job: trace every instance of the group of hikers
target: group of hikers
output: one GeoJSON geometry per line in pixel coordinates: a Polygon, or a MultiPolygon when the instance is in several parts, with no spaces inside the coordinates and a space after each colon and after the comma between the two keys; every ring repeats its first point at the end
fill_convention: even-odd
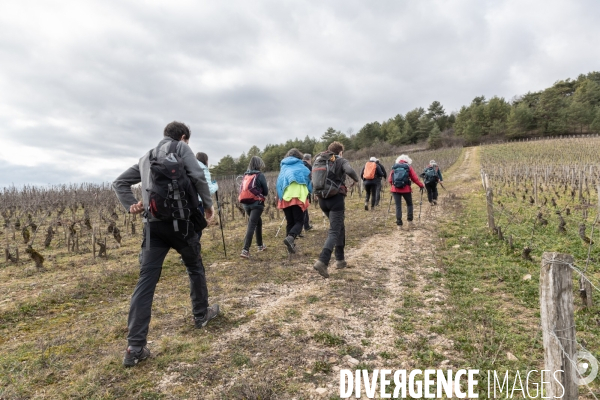
{"type": "MultiPolygon", "coordinates": [[[[145,222],[140,260],[140,275],[131,298],[128,320],[128,345],[123,361],[124,366],[131,367],[151,356],[146,345],[154,293],[167,252],[173,247],[180,255],[189,276],[191,301],[195,328],[202,328],[219,314],[219,304],[209,306],[205,271],[200,251],[200,239],[202,231],[213,218],[214,212],[212,196],[218,189],[216,182],[211,181],[206,153],[194,154],[188,145],[192,133],[187,125],[174,121],[165,126],[163,139],[134,165],[121,174],[112,184],[120,202],[130,214],[143,214],[145,222]],[[142,200],[136,200],[131,186],[141,182],[142,200]]],[[[343,156],[344,146],[336,140],[314,158],[294,148],[288,151],[280,164],[280,170],[276,184],[277,206],[285,215],[286,229],[283,243],[290,254],[296,253],[296,239],[311,228],[308,212],[310,202],[315,200],[329,221],[328,235],[313,268],[324,278],[329,278],[328,268],[333,254],[337,270],[346,268],[345,250],[345,200],[348,189],[345,184],[348,176],[353,182],[350,187],[362,180],[365,188],[365,210],[379,206],[382,180],[387,177],[396,206],[396,222],[398,229],[402,229],[402,198],[406,202],[408,227],[411,228],[413,219],[412,182],[420,187],[421,192],[426,188],[430,205],[437,205],[437,183],[442,181],[442,173],[433,159],[422,174],[423,184],[412,167],[412,160],[404,154],[396,159],[389,175],[377,158],[371,157],[359,176],[343,156]]],[[[255,236],[258,253],[266,250],[262,235],[262,216],[266,197],[271,194],[264,174],[265,164],[259,156],[253,156],[243,177],[238,198],[248,217],[248,224],[240,257],[249,259],[252,240],[255,236]]]]}

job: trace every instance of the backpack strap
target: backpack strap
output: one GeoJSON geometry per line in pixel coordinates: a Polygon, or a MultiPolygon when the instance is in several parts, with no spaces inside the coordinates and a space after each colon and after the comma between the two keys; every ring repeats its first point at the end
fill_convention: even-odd
{"type": "Polygon", "coordinates": [[[176,149],[179,142],[175,140],[171,140],[173,141],[170,144],[169,149],[167,154],[172,153],[176,153],[176,149]]]}

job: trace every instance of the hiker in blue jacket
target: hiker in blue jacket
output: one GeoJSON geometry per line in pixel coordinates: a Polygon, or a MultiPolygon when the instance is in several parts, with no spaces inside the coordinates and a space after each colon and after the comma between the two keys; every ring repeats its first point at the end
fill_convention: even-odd
{"type": "Polygon", "coordinates": [[[443,179],[441,171],[435,160],[430,160],[429,165],[428,164],[421,175],[424,181],[427,192],[428,200],[431,205],[437,205],[438,193],[437,184],[443,182],[443,179]]]}
{"type": "Polygon", "coordinates": [[[208,166],[208,157],[206,153],[202,152],[196,153],[196,158],[200,167],[201,167],[204,173],[209,189],[211,195],[218,191],[219,187],[216,181],[211,180],[211,175],[208,166]]]}
{"type": "Polygon", "coordinates": [[[308,207],[309,203],[308,198],[312,190],[312,183],[310,177],[310,171],[304,164],[302,160],[303,154],[298,150],[294,148],[289,150],[285,157],[280,164],[280,171],[276,185],[278,197],[278,208],[283,210],[287,221],[286,230],[286,237],[283,242],[287,247],[289,253],[295,253],[295,240],[301,232],[304,224],[304,212],[308,207]]]}

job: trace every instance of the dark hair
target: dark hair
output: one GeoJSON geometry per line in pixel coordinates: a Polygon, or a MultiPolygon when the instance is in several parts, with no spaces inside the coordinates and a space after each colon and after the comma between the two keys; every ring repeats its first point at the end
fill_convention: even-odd
{"type": "Polygon", "coordinates": [[[303,155],[298,149],[294,148],[291,148],[286,154],[284,158],[287,157],[293,157],[297,158],[301,160],[303,159],[303,155]]]}
{"type": "Polygon", "coordinates": [[[196,155],[196,159],[201,162],[206,166],[208,166],[208,157],[206,153],[202,152],[198,152],[196,155]]]}
{"type": "Polygon", "coordinates": [[[337,155],[344,150],[344,145],[341,143],[337,141],[335,141],[328,145],[328,150],[336,155],[337,155]]]}
{"type": "Polygon", "coordinates": [[[250,160],[248,167],[249,172],[250,171],[255,170],[263,170],[265,167],[264,161],[259,157],[257,156],[253,156],[250,160]]]}
{"type": "Polygon", "coordinates": [[[181,122],[173,121],[166,126],[164,130],[164,136],[169,137],[175,140],[179,141],[184,137],[189,139],[191,135],[191,132],[188,126],[181,122]]]}

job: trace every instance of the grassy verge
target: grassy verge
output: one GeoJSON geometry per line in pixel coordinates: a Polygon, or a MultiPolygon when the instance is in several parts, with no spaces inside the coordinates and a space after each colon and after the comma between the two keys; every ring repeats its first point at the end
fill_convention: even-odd
{"type": "MultiPolygon", "coordinates": [[[[460,366],[482,371],[495,370],[499,372],[510,370],[512,379],[518,369],[523,377],[530,370],[543,370],[543,350],[539,308],[539,283],[541,255],[544,251],[556,251],[574,254],[576,260],[587,255],[573,235],[558,234],[555,227],[537,227],[534,236],[530,237],[533,225],[529,211],[512,208],[514,218],[532,222],[522,229],[530,235],[521,234],[526,240],[520,243],[531,245],[533,261],[524,260],[521,256],[522,246],[511,249],[506,241],[501,241],[489,232],[487,225],[486,200],[480,185],[472,181],[463,186],[454,188],[458,194],[455,198],[456,204],[453,212],[440,227],[441,247],[443,251],[442,261],[445,271],[445,281],[449,294],[448,303],[453,310],[445,316],[439,328],[454,341],[456,351],[461,354],[460,366]]],[[[597,305],[590,309],[583,309],[575,292],[575,317],[577,338],[596,358],[600,359],[600,309],[597,305]]],[[[481,380],[479,386],[480,397],[487,397],[487,380],[481,380]]],[[[598,382],[592,382],[592,389],[598,390],[598,382]]],[[[574,275],[574,289],[579,286],[574,275]]],[[[588,389],[580,388],[582,396],[588,389]]],[[[509,200],[503,199],[505,206],[509,200]]]]}

